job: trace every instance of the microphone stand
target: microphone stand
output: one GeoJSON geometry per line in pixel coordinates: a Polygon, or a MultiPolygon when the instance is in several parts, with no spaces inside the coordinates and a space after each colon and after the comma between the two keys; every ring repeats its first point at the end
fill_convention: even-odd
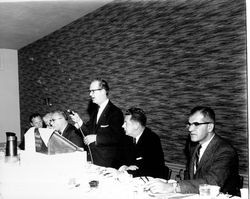
{"type": "MultiPolygon", "coordinates": [[[[92,165],[93,163],[93,158],[91,150],[89,145],[87,145],[88,148],[91,161],[92,165]]],[[[80,131],[84,139],[86,137],[83,132],[79,124],[77,123],[79,122],[75,122],[78,124],[79,128],[80,131]]],[[[74,115],[74,112],[72,110],[68,109],[67,112],[72,115],[74,115]]]]}
{"type": "MultiPolygon", "coordinates": [[[[89,145],[87,145],[89,152],[89,153],[91,160],[92,165],[93,163],[93,159],[91,150],[89,145]]],[[[83,132],[80,126],[79,129],[84,139],[86,137],[83,132]]]]}

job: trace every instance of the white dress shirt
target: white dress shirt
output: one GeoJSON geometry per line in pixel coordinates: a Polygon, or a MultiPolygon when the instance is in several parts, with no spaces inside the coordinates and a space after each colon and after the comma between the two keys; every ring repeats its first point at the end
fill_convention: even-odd
{"type": "Polygon", "coordinates": [[[107,105],[109,101],[109,99],[105,100],[99,107],[99,110],[98,110],[96,123],[98,123],[98,121],[100,117],[100,116],[107,105]]]}

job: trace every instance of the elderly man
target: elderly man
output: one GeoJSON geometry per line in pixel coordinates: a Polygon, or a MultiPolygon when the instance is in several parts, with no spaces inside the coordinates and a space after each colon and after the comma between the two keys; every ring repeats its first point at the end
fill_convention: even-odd
{"type": "Polygon", "coordinates": [[[79,147],[84,148],[83,138],[81,134],[77,128],[76,130],[76,127],[69,123],[68,124],[68,119],[66,114],[62,111],[54,111],[52,115],[51,122],[52,128],[55,130],[64,137],[79,147]]]}
{"type": "Polygon", "coordinates": [[[197,143],[196,147],[190,148],[190,158],[187,165],[188,179],[175,183],[166,183],[158,181],[148,183],[147,188],[151,190],[154,193],[160,192],[161,193],[177,192],[186,193],[199,193],[199,184],[205,184],[216,185],[220,187],[220,192],[227,193],[234,195],[239,195],[239,191],[238,184],[239,180],[238,169],[238,156],[234,148],[228,143],[215,133],[215,113],[211,108],[198,106],[191,110],[187,127],[190,133],[191,141],[197,143]]]}
{"type": "Polygon", "coordinates": [[[100,166],[118,168],[120,160],[120,150],[121,140],[124,133],[122,128],[123,120],[123,115],[122,111],[111,102],[108,97],[109,92],[109,88],[108,83],[104,80],[100,79],[96,79],[91,82],[89,89],[90,96],[92,101],[96,105],[90,113],[90,119],[85,125],[82,120],[77,113],[73,112],[71,115],[71,119],[80,127],[86,136],[84,139],[85,144],[89,145],[90,151],[93,159],[93,163],[100,166]]]}

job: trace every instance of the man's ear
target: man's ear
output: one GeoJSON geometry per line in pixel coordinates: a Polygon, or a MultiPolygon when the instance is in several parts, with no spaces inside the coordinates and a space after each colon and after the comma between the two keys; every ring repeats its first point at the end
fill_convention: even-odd
{"type": "Polygon", "coordinates": [[[208,126],[208,131],[211,132],[214,130],[214,123],[209,123],[208,126]]]}
{"type": "Polygon", "coordinates": [[[135,121],[134,122],[134,127],[137,131],[139,127],[139,122],[135,121]]]}

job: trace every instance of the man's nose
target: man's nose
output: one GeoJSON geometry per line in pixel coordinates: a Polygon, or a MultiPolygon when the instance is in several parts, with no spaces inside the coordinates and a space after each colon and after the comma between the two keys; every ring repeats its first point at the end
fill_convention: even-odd
{"type": "Polygon", "coordinates": [[[188,127],[188,131],[191,132],[195,129],[195,125],[192,124],[188,127]]]}

